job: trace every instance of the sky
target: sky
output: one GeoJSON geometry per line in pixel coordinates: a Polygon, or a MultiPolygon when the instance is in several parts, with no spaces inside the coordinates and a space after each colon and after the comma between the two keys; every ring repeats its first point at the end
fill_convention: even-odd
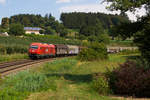
{"type": "MultiPolygon", "coordinates": [[[[60,17],[60,15],[63,11],[64,12],[98,12],[115,14],[116,12],[118,15],[119,11],[115,11],[113,12],[106,10],[106,6],[110,4],[104,3],[100,3],[103,1],[101,0],[0,0],[0,22],[3,17],[9,17],[18,14],[41,14],[43,16],[48,13],[51,13],[58,21],[60,17]]],[[[145,10],[143,8],[139,10],[135,13],[141,16],[145,14],[145,10]]],[[[128,15],[131,20],[136,20],[136,15],[132,13],[128,12],[128,15]]]]}

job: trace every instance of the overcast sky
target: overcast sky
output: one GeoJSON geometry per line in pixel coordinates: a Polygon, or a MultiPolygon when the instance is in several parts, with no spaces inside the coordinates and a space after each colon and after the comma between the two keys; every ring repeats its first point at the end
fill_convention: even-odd
{"type": "MultiPolygon", "coordinates": [[[[80,12],[95,12],[112,13],[120,13],[118,12],[111,12],[105,9],[106,5],[109,5],[106,3],[101,4],[101,0],[0,0],[0,20],[1,22],[1,18],[5,17],[9,17],[14,15],[17,14],[40,14],[44,16],[47,13],[51,13],[57,19],[59,19],[61,13],[64,12],[75,12],[73,11],[80,12]]],[[[129,17],[131,20],[135,20],[136,19],[136,15],[130,13],[129,16],[129,17]]],[[[145,10],[143,9],[139,11],[138,10],[139,15],[143,15],[145,12],[145,10]]]]}

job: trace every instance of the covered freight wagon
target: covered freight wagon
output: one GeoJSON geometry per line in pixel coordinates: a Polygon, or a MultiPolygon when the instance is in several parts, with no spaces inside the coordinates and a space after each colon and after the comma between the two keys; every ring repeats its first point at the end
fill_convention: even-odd
{"type": "Polygon", "coordinates": [[[65,45],[61,44],[57,44],[55,45],[56,55],[59,56],[63,56],[68,54],[68,53],[67,50],[68,52],[68,47],[65,45]]]}
{"type": "Polygon", "coordinates": [[[79,52],[79,47],[78,46],[68,45],[67,44],[68,50],[68,54],[71,55],[77,55],[79,52]]]}

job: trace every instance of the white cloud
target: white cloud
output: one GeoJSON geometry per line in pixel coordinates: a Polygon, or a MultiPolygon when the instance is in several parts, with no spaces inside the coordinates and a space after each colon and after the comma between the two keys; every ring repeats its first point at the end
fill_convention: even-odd
{"type": "Polygon", "coordinates": [[[0,4],[4,4],[6,1],[7,0],[0,0],[0,4]]]}
{"type": "Polygon", "coordinates": [[[57,0],[56,3],[67,3],[71,2],[71,0],[57,0]]]}
{"type": "Polygon", "coordinates": [[[105,8],[106,6],[106,4],[87,4],[85,5],[79,5],[67,6],[60,8],[60,12],[100,12],[110,14],[110,13],[113,14],[117,14],[115,13],[119,14],[119,11],[112,11],[114,12],[109,11],[105,8]]]}
{"type": "Polygon", "coordinates": [[[137,10],[133,13],[128,11],[127,13],[129,18],[134,21],[136,21],[138,16],[139,17],[146,15],[146,11],[143,6],[141,9],[135,9],[137,10]]]}
{"type": "MultiPolygon", "coordinates": [[[[101,4],[91,4],[79,5],[67,6],[60,8],[60,12],[99,12],[109,14],[118,14],[121,12],[119,11],[110,11],[106,9],[106,5],[107,6],[111,4],[105,3],[101,4]]],[[[135,20],[133,21],[137,20],[136,16],[138,15],[141,16],[145,15],[146,10],[145,12],[144,8],[140,9],[137,9],[137,11],[135,13],[127,12],[128,15],[130,20],[135,20]]]]}

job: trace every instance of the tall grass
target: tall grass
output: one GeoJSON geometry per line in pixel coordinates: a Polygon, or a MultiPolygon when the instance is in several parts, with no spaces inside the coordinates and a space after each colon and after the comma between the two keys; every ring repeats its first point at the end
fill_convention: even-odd
{"type": "Polygon", "coordinates": [[[14,61],[22,59],[27,59],[28,57],[28,55],[26,54],[8,54],[4,55],[0,55],[0,62],[3,62],[14,61]]]}
{"type": "Polygon", "coordinates": [[[28,71],[25,71],[21,72],[16,75],[12,75],[8,77],[7,78],[7,79],[2,82],[5,83],[1,85],[0,88],[3,91],[0,91],[0,100],[22,100],[28,96],[31,92],[37,92],[46,90],[51,88],[51,86],[53,87],[50,80],[48,80],[46,76],[40,73],[36,73],[28,71]]]}
{"type": "MultiPolygon", "coordinates": [[[[34,100],[81,100],[114,100],[106,96],[101,96],[95,91],[91,88],[90,83],[92,82],[93,78],[93,74],[100,72],[104,72],[107,70],[106,66],[115,66],[119,64],[117,63],[122,63],[126,59],[124,56],[120,55],[109,55],[109,60],[98,61],[92,62],[82,62],[78,61],[75,57],[73,58],[65,58],[60,60],[56,60],[52,62],[49,62],[45,64],[40,68],[36,68],[30,71],[24,71],[19,73],[15,75],[12,75],[4,79],[3,80],[1,85],[0,86],[0,96],[0,100],[21,100],[25,99],[34,100]]],[[[112,71],[113,67],[107,67],[112,71]]]]}

